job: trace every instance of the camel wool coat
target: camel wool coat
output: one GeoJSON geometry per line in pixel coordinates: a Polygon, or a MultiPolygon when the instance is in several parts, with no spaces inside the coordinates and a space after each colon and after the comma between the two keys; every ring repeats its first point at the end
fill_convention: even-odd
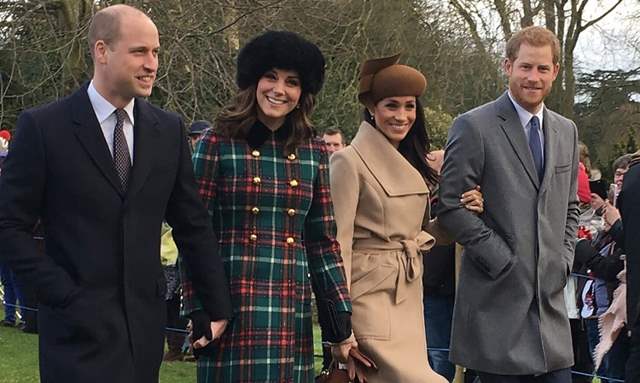
{"type": "Polygon", "coordinates": [[[421,175],[391,144],[382,133],[364,121],[350,146],[332,155],[330,171],[332,196],[341,251],[352,301],[352,327],[361,350],[377,362],[378,372],[368,371],[366,377],[368,382],[447,382],[444,378],[434,372],[429,366],[427,359],[422,297],[422,250],[428,250],[435,242],[434,237],[421,229],[424,217],[428,217],[428,204],[429,190],[421,175]]]}

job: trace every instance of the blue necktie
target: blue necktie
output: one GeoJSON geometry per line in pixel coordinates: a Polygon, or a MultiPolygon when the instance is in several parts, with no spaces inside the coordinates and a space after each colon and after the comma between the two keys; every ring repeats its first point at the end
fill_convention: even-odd
{"type": "Polygon", "coordinates": [[[542,149],[540,139],[540,125],[539,120],[537,116],[533,116],[530,121],[529,138],[528,136],[529,145],[533,158],[536,169],[539,177],[539,181],[541,182],[544,174],[544,167],[542,153],[542,149]]]}

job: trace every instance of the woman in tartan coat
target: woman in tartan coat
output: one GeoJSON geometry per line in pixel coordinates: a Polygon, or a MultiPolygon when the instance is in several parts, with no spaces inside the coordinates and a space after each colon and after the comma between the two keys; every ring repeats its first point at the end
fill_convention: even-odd
{"type": "MultiPolygon", "coordinates": [[[[221,338],[196,351],[199,383],[226,382],[314,382],[311,306],[311,285],[309,277],[313,278],[320,307],[333,321],[327,338],[336,343],[348,340],[351,334],[350,315],[351,307],[338,245],[329,188],[328,155],[321,140],[316,139],[309,121],[314,95],[320,90],[324,75],[324,59],[316,46],[291,32],[267,32],[249,42],[239,53],[237,81],[240,91],[230,105],[217,117],[215,128],[204,133],[196,147],[194,155],[194,169],[200,192],[212,218],[231,291],[234,316],[221,338]]],[[[192,318],[194,325],[194,339],[198,339],[198,297],[193,294],[187,271],[184,286],[184,313],[192,318]]]]}

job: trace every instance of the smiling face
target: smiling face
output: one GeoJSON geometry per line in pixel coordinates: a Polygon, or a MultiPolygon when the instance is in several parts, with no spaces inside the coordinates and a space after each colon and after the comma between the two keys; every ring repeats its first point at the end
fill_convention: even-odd
{"type": "Polygon", "coordinates": [[[550,45],[537,46],[533,46],[523,42],[519,48],[516,59],[505,59],[504,65],[504,70],[508,77],[509,81],[509,87],[511,94],[518,104],[531,113],[535,114],[539,111],[546,96],[550,93],[553,82],[558,75],[559,65],[553,63],[553,53],[550,45]]]}
{"type": "Polygon", "coordinates": [[[119,35],[116,40],[108,44],[102,40],[98,40],[94,46],[95,65],[94,84],[103,97],[115,106],[119,108],[123,107],[130,102],[133,97],[145,97],[150,96],[158,68],[158,61],[159,39],[158,32],[153,22],[143,14],[130,13],[121,15],[119,35]]]}
{"type": "Polygon", "coordinates": [[[416,118],[416,110],[417,104],[415,96],[399,96],[385,98],[376,103],[374,107],[370,112],[373,115],[376,127],[386,136],[393,146],[397,148],[402,140],[406,137],[414,123],[416,118]]]}
{"type": "Polygon", "coordinates": [[[274,69],[268,71],[259,79],[256,90],[256,98],[258,106],[258,119],[272,130],[278,129],[284,122],[288,114],[296,108],[300,99],[302,91],[301,86],[301,81],[297,72],[290,70],[274,69]]]}

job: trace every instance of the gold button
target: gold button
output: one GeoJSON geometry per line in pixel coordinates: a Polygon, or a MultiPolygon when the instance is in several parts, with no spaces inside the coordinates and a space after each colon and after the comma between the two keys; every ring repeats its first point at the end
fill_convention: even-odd
{"type": "Polygon", "coordinates": [[[261,210],[257,207],[253,207],[251,210],[251,212],[255,215],[257,215],[260,211],[261,210]]]}
{"type": "Polygon", "coordinates": [[[252,156],[254,157],[258,157],[260,156],[260,152],[257,150],[253,150],[251,153],[252,156]]]}
{"type": "Polygon", "coordinates": [[[253,179],[253,183],[256,184],[260,184],[261,182],[261,178],[259,177],[254,177],[253,179]]]}
{"type": "Polygon", "coordinates": [[[250,240],[250,241],[254,242],[257,241],[257,235],[255,234],[251,234],[249,238],[250,240]]]}
{"type": "Polygon", "coordinates": [[[294,244],[295,241],[293,237],[289,237],[286,239],[286,243],[290,245],[293,244],[294,244]]]}
{"type": "Polygon", "coordinates": [[[293,208],[287,210],[287,214],[290,216],[294,216],[296,212],[295,209],[291,209],[293,208]]]}
{"type": "Polygon", "coordinates": [[[298,181],[294,179],[290,181],[290,186],[293,187],[297,187],[298,185],[298,181]]]}
{"type": "Polygon", "coordinates": [[[296,155],[292,153],[287,156],[288,160],[292,161],[296,159],[296,155]]]}

